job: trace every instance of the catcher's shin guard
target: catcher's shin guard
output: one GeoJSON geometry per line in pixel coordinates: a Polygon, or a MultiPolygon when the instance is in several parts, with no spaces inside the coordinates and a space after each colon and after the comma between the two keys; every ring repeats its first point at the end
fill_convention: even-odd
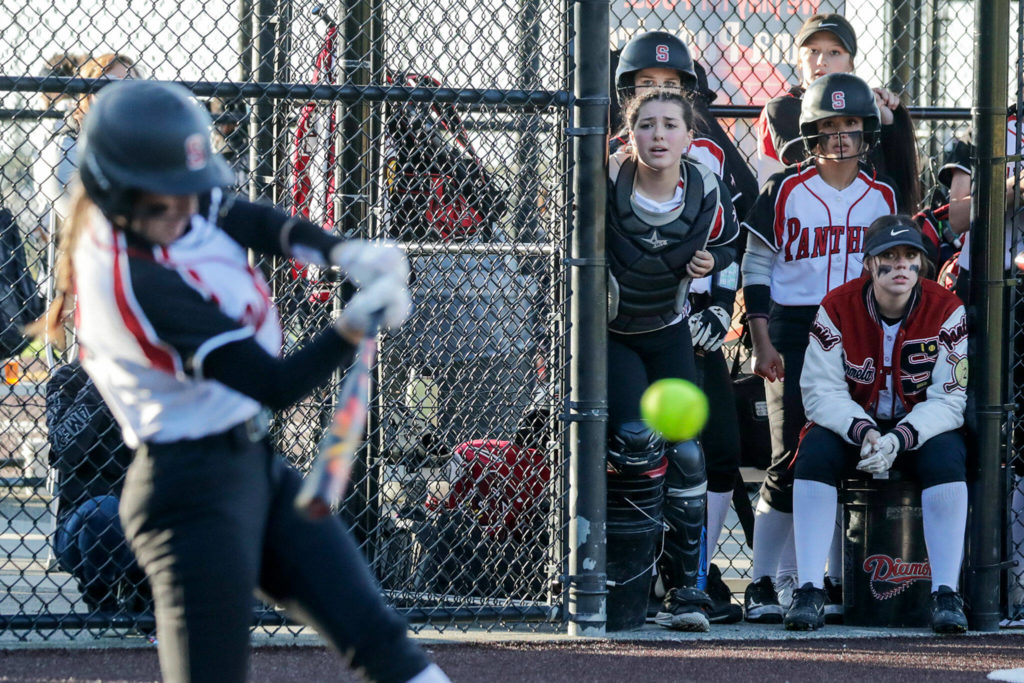
{"type": "Polygon", "coordinates": [[[624,475],[635,476],[645,473],[660,465],[665,453],[665,441],[641,421],[630,421],[617,425],[608,438],[608,470],[624,475]]]}
{"type": "Polygon", "coordinates": [[[704,561],[704,534],[707,481],[703,453],[697,441],[692,440],[668,446],[666,452],[668,467],[666,474],[666,496],[664,506],[664,515],[667,528],[665,535],[664,552],[658,567],[667,588],[686,588],[699,587],[704,561]]]}

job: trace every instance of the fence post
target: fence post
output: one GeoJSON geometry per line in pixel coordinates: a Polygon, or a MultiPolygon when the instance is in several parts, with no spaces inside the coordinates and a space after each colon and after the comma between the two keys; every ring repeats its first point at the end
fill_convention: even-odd
{"type": "MultiPolygon", "coordinates": [[[[250,199],[259,200],[273,199],[272,192],[275,173],[273,154],[275,149],[273,122],[275,106],[272,98],[263,92],[252,104],[249,125],[249,135],[252,145],[250,152],[250,166],[251,170],[250,199]]],[[[250,72],[258,82],[264,84],[273,82],[275,77],[275,42],[274,19],[276,12],[275,0],[256,0],[252,20],[252,34],[250,72]]]]}
{"type": "Polygon", "coordinates": [[[1009,0],[979,0],[976,4],[975,46],[976,61],[973,118],[977,155],[971,211],[972,236],[970,299],[975,315],[971,331],[973,348],[971,378],[979,466],[977,479],[972,482],[972,517],[970,526],[966,596],[971,608],[971,629],[983,631],[997,631],[999,626],[1002,513],[1006,498],[1001,484],[1002,444],[1001,426],[1006,416],[1004,394],[1008,324],[1006,320],[1005,225],[1006,128],[1009,26],[1009,0]]]}
{"type": "Polygon", "coordinates": [[[605,633],[607,585],[605,543],[606,502],[605,459],[607,412],[607,293],[604,251],[606,185],[605,152],[609,99],[609,4],[607,0],[576,0],[573,19],[574,91],[573,127],[567,131],[573,142],[573,182],[575,206],[572,227],[570,270],[571,275],[570,388],[566,417],[569,422],[570,463],[569,520],[569,634],[599,636],[605,633]]]}

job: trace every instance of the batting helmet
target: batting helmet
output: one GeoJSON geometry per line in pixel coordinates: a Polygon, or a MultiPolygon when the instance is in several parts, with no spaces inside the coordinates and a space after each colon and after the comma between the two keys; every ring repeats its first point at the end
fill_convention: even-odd
{"type": "Polygon", "coordinates": [[[210,133],[212,123],[209,115],[182,86],[143,80],[124,80],[107,86],[98,94],[83,123],[83,140],[79,164],[81,181],[88,196],[112,222],[125,222],[130,215],[138,191],[177,195],[198,194],[233,182],[234,178],[230,168],[221,156],[212,151],[210,133]]]}
{"type": "Polygon", "coordinates": [[[866,146],[864,152],[877,142],[880,129],[880,115],[876,102],[874,93],[866,83],[855,75],[847,73],[832,73],[819,78],[809,85],[802,98],[799,122],[800,132],[809,153],[813,155],[813,148],[819,143],[818,122],[836,116],[849,116],[860,117],[863,121],[863,133],[866,146]]]}
{"type": "Polygon", "coordinates": [[[697,84],[697,79],[692,58],[686,45],[675,35],[662,31],[654,31],[637,35],[628,42],[622,50],[615,74],[616,92],[620,103],[632,95],[636,71],[649,68],[668,68],[679,72],[683,90],[693,90],[697,84]]]}

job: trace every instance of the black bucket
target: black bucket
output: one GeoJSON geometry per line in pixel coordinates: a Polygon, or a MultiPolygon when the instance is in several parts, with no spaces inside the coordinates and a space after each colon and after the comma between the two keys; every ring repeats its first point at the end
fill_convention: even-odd
{"type": "Polygon", "coordinates": [[[930,622],[931,573],[924,538],[919,485],[914,482],[894,480],[847,480],[839,498],[844,504],[845,537],[843,551],[844,565],[843,580],[844,624],[858,626],[927,626],[930,622]]]}
{"type": "Polygon", "coordinates": [[[651,586],[653,564],[662,536],[662,511],[666,465],[664,460],[660,466],[643,474],[631,475],[607,472],[607,574],[609,582],[606,631],[634,630],[642,627],[645,622],[651,586]]]}

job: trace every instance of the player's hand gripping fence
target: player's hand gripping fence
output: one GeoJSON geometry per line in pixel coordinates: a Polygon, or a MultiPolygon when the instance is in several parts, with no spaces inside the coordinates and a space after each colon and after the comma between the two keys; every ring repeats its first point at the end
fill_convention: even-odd
{"type": "Polygon", "coordinates": [[[320,519],[329,515],[332,507],[339,502],[349,479],[356,453],[363,439],[367,416],[370,369],[374,363],[377,351],[377,334],[381,319],[380,312],[371,318],[371,323],[357,349],[355,362],[343,380],[339,390],[337,407],[328,430],[320,442],[318,455],[295,500],[295,507],[309,519],[320,519]]]}

